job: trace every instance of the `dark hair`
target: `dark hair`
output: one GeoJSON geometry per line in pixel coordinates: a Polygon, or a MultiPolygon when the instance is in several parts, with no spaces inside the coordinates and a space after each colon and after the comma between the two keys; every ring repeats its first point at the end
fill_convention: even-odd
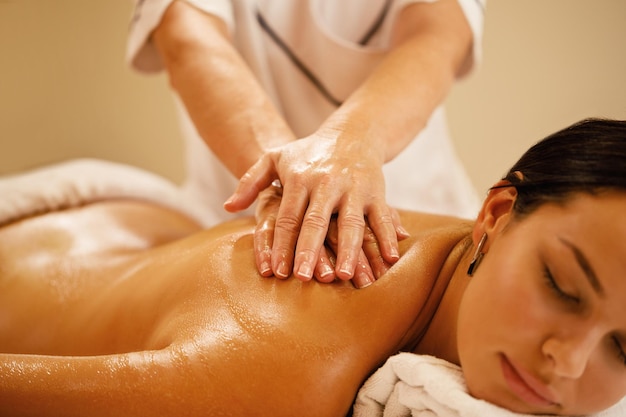
{"type": "Polygon", "coordinates": [[[563,202],[574,193],[585,193],[596,194],[603,191],[614,190],[626,191],[626,121],[601,119],[585,119],[549,136],[534,145],[516,162],[503,179],[510,182],[517,190],[518,194],[514,208],[515,213],[522,216],[531,212],[541,205],[548,202],[563,202]]]}

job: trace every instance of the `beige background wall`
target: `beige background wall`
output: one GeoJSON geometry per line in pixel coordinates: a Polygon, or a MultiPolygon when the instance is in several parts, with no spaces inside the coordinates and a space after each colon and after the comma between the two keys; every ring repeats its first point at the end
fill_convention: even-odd
{"type": "MultiPolygon", "coordinates": [[[[147,77],[132,72],[124,63],[125,38],[132,6],[131,0],[0,0],[0,174],[73,157],[100,157],[138,165],[163,174],[176,181],[182,178],[181,152],[177,125],[166,79],[162,75],[147,77]]],[[[626,119],[626,0],[488,0],[484,41],[484,61],[479,71],[456,86],[448,101],[451,128],[460,154],[478,190],[482,192],[508,167],[527,146],[546,134],[587,116],[600,116],[626,119]]]]}

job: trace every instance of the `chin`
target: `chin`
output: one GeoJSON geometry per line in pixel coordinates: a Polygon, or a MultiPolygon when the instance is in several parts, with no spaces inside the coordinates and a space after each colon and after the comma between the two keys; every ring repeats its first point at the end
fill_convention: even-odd
{"type": "MultiPolygon", "coordinates": [[[[477,399],[489,402],[490,403],[499,407],[515,413],[524,414],[541,414],[541,410],[531,410],[523,404],[518,403],[503,393],[498,393],[493,390],[473,386],[468,383],[468,391],[470,395],[477,399]]],[[[544,413],[546,413],[544,409],[544,413]]]]}
{"type": "Polygon", "coordinates": [[[538,409],[518,400],[509,393],[503,390],[498,388],[496,384],[491,384],[486,379],[488,371],[477,373],[478,378],[474,378],[470,375],[465,374],[466,383],[469,394],[474,398],[488,402],[499,407],[515,413],[524,414],[557,414],[554,410],[538,409]]]}

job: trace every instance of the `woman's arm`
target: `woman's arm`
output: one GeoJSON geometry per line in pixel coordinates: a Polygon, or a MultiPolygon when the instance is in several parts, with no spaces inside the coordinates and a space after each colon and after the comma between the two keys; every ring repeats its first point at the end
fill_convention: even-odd
{"type": "MultiPolygon", "coordinates": [[[[169,408],[163,399],[168,397],[169,387],[163,383],[163,376],[168,368],[168,360],[163,352],[141,352],[118,355],[104,356],[54,356],[7,354],[0,354],[0,414],[14,416],[80,416],[175,415],[174,401],[169,402],[169,408]]],[[[177,378],[173,372],[171,383],[177,378]]]]}
{"type": "MultiPolygon", "coordinates": [[[[202,340],[157,351],[146,351],[107,356],[72,357],[7,354],[0,354],[0,415],[15,417],[101,417],[148,416],[153,417],[190,416],[237,416],[249,415],[273,417],[291,417],[295,415],[315,417],[343,415],[347,412],[353,393],[339,387],[322,386],[314,375],[323,375],[319,361],[317,369],[303,366],[285,366],[260,355],[253,350],[232,351],[219,357],[202,352],[202,340]]],[[[223,345],[219,352],[237,347],[236,343],[230,346],[223,345]]],[[[278,356],[285,356],[275,348],[278,356]]]]}

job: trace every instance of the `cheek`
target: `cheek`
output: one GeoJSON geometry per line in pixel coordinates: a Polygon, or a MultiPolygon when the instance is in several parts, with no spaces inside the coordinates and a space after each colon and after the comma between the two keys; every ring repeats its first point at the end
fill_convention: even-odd
{"type": "Polygon", "coordinates": [[[477,394],[487,395],[494,378],[498,379],[501,374],[499,353],[517,357],[526,357],[540,349],[543,331],[546,319],[545,301],[536,277],[519,273],[522,270],[510,261],[500,264],[485,262],[468,285],[460,306],[457,332],[459,357],[470,390],[477,394]]]}
{"type": "MultiPolygon", "coordinates": [[[[620,368],[616,365],[607,363],[606,358],[599,358],[598,362],[589,364],[585,373],[572,390],[570,403],[572,412],[591,414],[608,408],[626,397],[626,367],[620,368]]],[[[620,409],[626,407],[626,400],[624,400],[625,404],[620,409]]]]}
{"type": "Polygon", "coordinates": [[[492,251],[487,255],[469,284],[461,306],[460,318],[467,317],[472,332],[478,331],[504,338],[520,336],[526,333],[535,335],[550,314],[550,295],[541,275],[541,266],[526,247],[520,247],[514,250],[494,247],[492,251]]]}
{"type": "Polygon", "coordinates": [[[500,341],[504,342],[510,339],[515,339],[529,327],[529,323],[539,319],[535,315],[538,300],[532,289],[524,278],[508,271],[512,270],[504,265],[498,269],[494,267],[485,269],[473,277],[465,293],[460,306],[458,327],[459,345],[466,344],[473,350],[480,346],[484,349],[495,346],[500,341]]]}

